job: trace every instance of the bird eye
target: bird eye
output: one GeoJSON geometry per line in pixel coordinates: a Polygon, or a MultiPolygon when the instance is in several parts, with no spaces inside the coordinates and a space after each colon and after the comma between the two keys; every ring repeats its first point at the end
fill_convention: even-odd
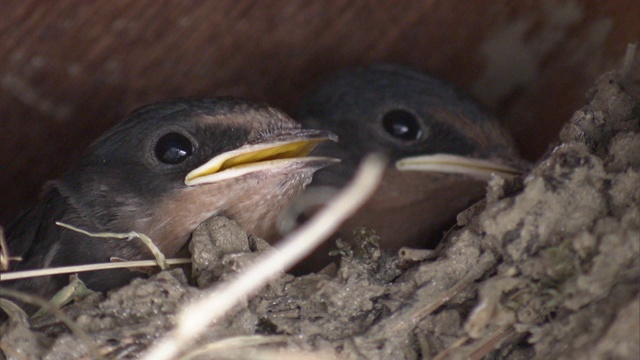
{"type": "Polygon", "coordinates": [[[193,146],[190,140],[182,134],[172,132],[164,135],[157,142],[154,149],[156,157],[162,162],[168,164],[177,164],[182,162],[193,153],[193,146]]]}
{"type": "Polygon", "coordinates": [[[398,139],[408,141],[419,140],[422,136],[422,130],[419,122],[415,115],[405,110],[392,110],[385,114],[382,119],[383,126],[386,132],[398,139]]]}

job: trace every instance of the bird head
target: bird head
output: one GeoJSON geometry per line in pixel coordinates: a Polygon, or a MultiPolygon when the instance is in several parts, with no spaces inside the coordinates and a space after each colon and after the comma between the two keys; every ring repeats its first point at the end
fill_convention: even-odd
{"type": "Polygon", "coordinates": [[[398,249],[402,245],[421,246],[431,243],[455,219],[455,215],[484,194],[486,182],[494,174],[511,178],[520,173],[522,164],[513,141],[494,116],[454,85],[415,70],[393,65],[376,65],[345,70],[329,78],[302,101],[297,118],[305,127],[330,131],[340,136],[340,143],[321,145],[313,154],[325,156],[334,156],[343,160],[339,165],[319,171],[314,178],[314,185],[342,186],[352,175],[359,160],[369,152],[385,153],[391,161],[380,186],[372,198],[345,226],[349,228],[361,226],[375,228],[389,247],[398,249]]]}
{"type": "Polygon", "coordinates": [[[117,232],[139,231],[149,235],[160,249],[170,254],[182,247],[195,227],[210,216],[220,214],[234,219],[249,232],[274,241],[276,214],[310,182],[314,171],[337,161],[332,158],[307,156],[316,145],[327,140],[335,140],[335,136],[328,131],[305,130],[283,113],[273,108],[234,98],[184,99],[164,101],[145,106],[135,111],[124,121],[105,133],[92,144],[76,165],[69,169],[55,185],[93,230],[117,232]]]}

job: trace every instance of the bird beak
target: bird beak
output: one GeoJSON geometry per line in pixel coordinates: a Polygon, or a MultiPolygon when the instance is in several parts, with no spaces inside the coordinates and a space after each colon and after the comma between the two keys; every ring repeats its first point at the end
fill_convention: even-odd
{"type": "Polygon", "coordinates": [[[460,156],[448,154],[434,154],[432,155],[427,155],[403,158],[396,162],[396,168],[401,171],[418,171],[442,173],[462,174],[470,176],[479,180],[489,181],[493,175],[498,175],[509,179],[522,174],[523,172],[509,166],[501,164],[497,162],[481,159],[460,156]]]}
{"type": "Polygon", "coordinates": [[[338,159],[326,157],[311,157],[307,156],[317,145],[328,140],[337,141],[337,136],[330,132],[326,131],[306,129],[286,129],[268,135],[255,142],[246,144],[239,148],[217,155],[204,164],[188,173],[185,179],[185,184],[189,186],[216,182],[233,178],[259,171],[271,171],[296,165],[318,169],[340,161],[338,159]]]}

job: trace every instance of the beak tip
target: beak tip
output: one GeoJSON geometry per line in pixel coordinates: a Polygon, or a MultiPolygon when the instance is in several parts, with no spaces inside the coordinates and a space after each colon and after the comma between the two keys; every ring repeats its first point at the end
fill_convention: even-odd
{"type": "Polygon", "coordinates": [[[395,164],[396,169],[400,171],[419,171],[441,173],[454,173],[487,179],[495,175],[506,177],[513,177],[523,174],[521,171],[510,166],[493,161],[450,154],[434,154],[419,156],[399,159],[395,164]]]}

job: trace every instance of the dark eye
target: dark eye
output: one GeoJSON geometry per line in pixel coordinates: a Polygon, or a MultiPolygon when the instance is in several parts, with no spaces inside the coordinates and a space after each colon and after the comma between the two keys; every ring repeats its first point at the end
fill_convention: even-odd
{"type": "Polygon", "coordinates": [[[405,110],[392,110],[384,115],[382,119],[382,123],[385,130],[391,135],[399,139],[408,141],[419,140],[422,136],[422,130],[419,122],[415,115],[405,110]]]}
{"type": "Polygon", "coordinates": [[[156,144],[154,151],[157,158],[162,162],[168,164],[177,164],[182,162],[193,153],[193,146],[190,140],[182,134],[173,132],[163,135],[156,144]]]}

